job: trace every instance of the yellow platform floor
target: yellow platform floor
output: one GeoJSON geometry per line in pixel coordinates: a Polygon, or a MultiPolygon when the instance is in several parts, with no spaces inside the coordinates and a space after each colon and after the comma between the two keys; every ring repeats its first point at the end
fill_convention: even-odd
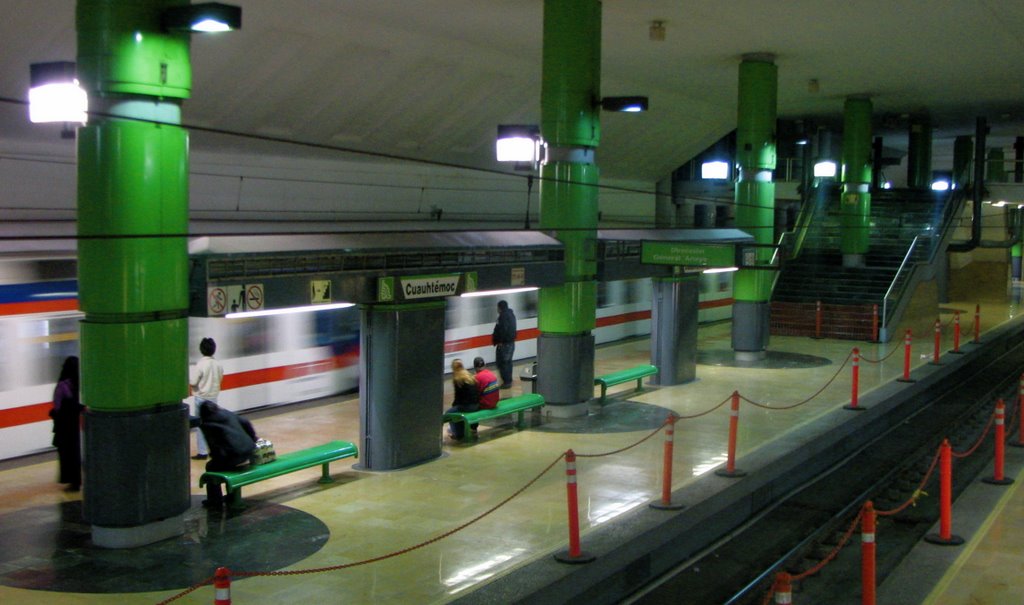
{"type": "MultiPolygon", "coordinates": [[[[322,549],[286,569],[297,570],[351,563],[396,552],[435,538],[481,515],[536,478],[536,482],[507,504],[453,534],[421,548],[369,564],[309,575],[250,578],[233,583],[233,603],[445,603],[538,557],[547,557],[567,543],[564,464],[536,477],[570,447],[578,453],[605,453],[634,443],[653,431],[598,433],[561,433],[481,427],[479,441],[468,446],[445,439],[442,458],[401,471],[374,473],[354,470],[350,459],[331,465],[336,484],[318,485],[319,468],[297,472],[245,488],[246,499],[273,502],[312,514],[328,525],[331,535],[322,549]]],[[[802,401],[827,385],[812,401],[790,410],[767,410],[744,405],[740,415],[739,456],[849,402],[851,374],[849,366],[839,369],[855,345],[867,359],[879,359],[897,348],[883,363],[862,362],[860,393],[902,375],[902,339],[884,345],[790,337],[772,337],[770,352],[827,358],[829,365],[780,369],[754,369],[700,364],[695,382],[627,395],[629,384],[613,388],[619,399],[651,404],[682,415],[693,415],[719,404],[736,389],[750,399],[780,407],[802,401]]],[[[618,455],[578,461],[580,514],[584,545],[589,531],[661,496],[662,439],[657,437],[618,455]]],[[[358,401],[349,396],[318,405],[287,407],[253,420],[258,432],[271,438],[282,453],[337,439],[358,442],[358,401]]],[[[729,409],[724,405],[712,413],[676,425],[675,489],[725,463],[729,409]]],[[[56,505],[79,496],[67,494],[55,483],[56,461],[38,458],[0,472],[0,521],[9,512],[56,505]]],[[[0,604],[156,603],[177,591],[124,594],[57,593],[0,586],[0,604]]],[[[959,308],[967,332],[976,302],[963,300],[928,308],[899,327],[930,336],[916,341],[912,353],[915,367],[931,360],[933,323],[937,314],[945,324],[959,308]]],[[[595,359],[598,374],[649,361],[649,341],[645,339],[599,348],[595,359]]],[[[699,349],[702,354],[730,351],[730,323],[720,323],[699,329],[699,349]]],[[[983,303],[982,331],[1018,313],[1015,306],[989,299],[983,303]]],[[[213,588],[204,587],[175,602],[211,603],[213,588]]],[[[1005,575],[1024,583],[1019,547],[1005,575]]],[[[196,484],[204,463],[192,462],[194,494],[202,494],[196,484]]],[[[952,347],[951,329],[946,329],[942,351],[952,347]]],[[[1001,604],[1008,601],[935,601],[1001,604]]],[[[517,380],[511,394],[518,394],[524,386],[517,380]]]]}

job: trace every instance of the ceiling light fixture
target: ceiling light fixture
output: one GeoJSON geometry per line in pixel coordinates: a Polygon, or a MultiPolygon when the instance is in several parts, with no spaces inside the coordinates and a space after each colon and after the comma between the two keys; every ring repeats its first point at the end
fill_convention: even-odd
{"type": "Polygon", "coordinates": [[[241,7],[219,3],[203,3],[199,4],[188,4],[169,7],[161,13],[161,24],[164,30],[170,32],[211,33],[240,30],[241,26],[241,7]]]}
{"type": "Polygon", "coordinates": [[[648,110],[648,97],[644,96],[622,96],[618,97],[604,97],[594,104],[607,111],[636,113],[640,112],[644,112],[648,110]]]}

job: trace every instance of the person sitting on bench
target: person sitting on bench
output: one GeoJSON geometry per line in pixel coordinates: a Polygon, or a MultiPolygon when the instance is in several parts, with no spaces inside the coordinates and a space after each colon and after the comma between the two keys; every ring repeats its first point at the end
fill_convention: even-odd
{"type": "MultiPolygon", "coordinates": [[[[479,410],[479,392],[476,380],[467,370],[460,359],[454,359],[451,364],[454,393],[453,407],[449,408],[445,413],[460,412],[471,412],[479,410]]],[[[461,422],[450,422],[449,427],[449,435],[452,439],[459,440],[463,438],[463,426],[461,422]]]]}
{"type": "Polygon", "coordinates": [[[474,366],[475,378],[479,393],[479,405],[480,409],[496,409],[500,397],[498,380],[494,373],[487,369],[484,359],[481,357],[474,358],[474,366]]]}
{"type": "MultiPolygon", "coordinates": [[[[208,444],[211,458],[206,465],[207,471],[231,471],[243,468],[249,464],[251,455],[255,449],[256,434],[253,426],[248,420],[209,401],[203,401],[200,406],[200,428],[208,444]]],[[[225,501],[219,483],[209,482],[207,486],[207,499],[202,503],[208,507],[221,507],[225,501]]]]}

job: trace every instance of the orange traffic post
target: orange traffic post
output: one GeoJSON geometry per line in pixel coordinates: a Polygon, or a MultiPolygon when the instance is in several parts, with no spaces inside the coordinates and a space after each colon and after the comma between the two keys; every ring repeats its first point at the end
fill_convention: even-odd
{"type": "Polygon", "coordinates": [[[859,371],[860,355],[859,348],[855,347],[852,352],[852,373],[851,396],[851,400],[850,404],[844,406],[844,409],[857,411],[867,409],[862,407],[858,407],[859,383],[859,371]]]}
{"type": "Polygon", "coordinates": [[[879,339],[879,324],[878,305],[873,303],[872,320],[872,341],[870,342],[876,343],[880,342],[879,339]]]}
{"type": "Polygon", "coordinates": [[[820,300],[816,302],[815,319],[815,334],[813,338],[818,339],[822,339],[822,318],[823,314],[821,301],[820,300]]]}
{"type": "Polygon", "coordinates": [[[674,427],[678,417],[674,414],[670,414],[666,421],[663,466],[663,478],[662,495],[661,500],[650,504],[651,507],[662,510],[677,510],[683,508],[682,504],[672,502],[671,490],[672,484],[672,471],[674,452],[674,427]]]}
{"type": "Polygon", "coordinates": [[[961,329],[960,318],[960,311],[954,311],[954,341],[951,353],[956,354],[963,354],[960,350],[961,329]]]}
{"type": "Polygon", "coordinates": [[[574,450],[570,449],[565,452],[566,468],[567,494],[569,534],[569,546],[568,551],[561,551],[554,555],[556,560],[566,563],[588,563],[594,560],[594,556],[582,552],[580,546],[578,501],[576,460],[574,450]]]}
{"type": "Polygon", "coordinates": [[[862,541],[861,558],[862,582],[862,605],[875,605],[876,601],[876,515],[872,502],[868,501],[863,508],[861,514],[861,537],[862,541]]]}
{"type": "Polygon", "coordinates": [[[1004,402],[1001,398],[997,401],[994,420],[995,428],[994,473],[993,477],[987,477],[982,479],[983,482],[996,485],[1004,485],[1013,484],[1013,479],[1004,477],[1005,447],[1005,406],[1004,402]]]}
{"type": "Polygon", "coordinates": [[[1017,415],[1019,422],[1017,440],[1009,443],[1013,447],[1024,447],[1024,374],[1022,374],[1019,380],[1017,404],[1017,415]]]}
{"type": "Polygon", "coordinates": [[[727,462],[726,468],[716,470],[715,474],[719,476],[732,478],[745,476],[747,472],[736,469],[735,465],[737,441],[739,412],[739,395],[738,391],[734,391],[732,395],[728,443],[727,462]]]}
{"type": "Polygon", "coordinates": [[[940,319],[936,319],[934,325],[934,341],[933,360],[931,363],[934,365],[940,365],[940,359],[941,333],[942,328],[940,319]]]}
{"type": "Polygon", "coordinates": [[[924,537],[927,542],[940,545],[959,545],[964,543],[963,538],[951,533],[952,511],[952,449],[947,438],[940,447],[939,475],[940,485],[939,503],[940,507],[940,529],[938,534],[929,534],[924,537]]]}
{"type": "Polygon", "coordinates": [[[788,605],[792,604],[792,594],[791,575],[786,572],[779,572],[776,577],[773,587],[775,605],[788,605]]]}
{"type": "Polygon", "coordinates": [[[231,583],[229,568],[225,567],[220,567],[216,569],[214,578],[215,596],[214,605],[231,605],[230,585],[231,583]]]}
{"type": "Polygon", "coordinates": [[[897,379],[898,382],[916,382],[910,378],[911,356],[912,333],[910,329],[907,329],[905,334],[904,345],[904,365],[903,376],[897,379]]]}
{"type": "Polygon", "coordinates": [[[974,323],[974,344],[980,343],[980,304],[976,304],[974,323]]]}

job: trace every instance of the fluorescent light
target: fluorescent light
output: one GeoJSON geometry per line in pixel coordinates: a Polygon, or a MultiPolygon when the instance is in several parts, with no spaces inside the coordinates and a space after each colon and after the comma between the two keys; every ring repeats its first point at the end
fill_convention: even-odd
{"type": "Polygon", "coordinates": [[[241,7],[219,3],[203,3],[199,4],[185,4],[168,7],[161,12],[161,25],[165,31],[174,32],[195,32],[202,33],[221,32],[237,30],[241,29],[241,7]]]}
{"type": "Polygon", "coordinates": [[[886,181],[881,184],[881,188],[887,190],[893,189],[892,188],[892,182],[890,181],[886,181]]]}
{"type": "Polygon", "coordinates": [[[829,161],[821,161],[815,164],[813,173],[814,177],[831,178],[836,176],[837,166],[835,162],[829,161]]]}
{"type": "Polygon", "coordinates": [[[935,180],[931,185],[931,189],[934,191],[948,191],[950,187],[950,182],[946,180],[935,180]]]}
{"type": "Polygon", "coordinates": [[[83,123],[87,122],[88,100],[87,93],[81,87],[76,77],[76,66],[74,62],[65,61],[44,63],[35,63],[30,65],[29,116],[32,123],[61,122],[74,122],[83,123]]]}
{"type": "Polygon", "coordinates": [[[523,287],[519,288],[515,288],[496,290],[470,292],[461,294],[460,297],[469,297],[492,296],[498,295],[518,293],[538,290],[538,287],[523,287]]]}
{"type": "Polygon", "coordinates": [[[605,97],[596,103],[605,111],[624,112],[629,112],[633,113],[646,111],[648,108],[648,97],[640,96],[624,96],[620,97],[605,97]]]}
{"type": "Polygon", "coordinates": [[[701,172],[701,179],[727,179],[729,176],[729,163],[722,161],[711,161],[702,163],[701,172]]]}
{"type": "Polygon", "coordinates": [[[337,303],[285,308],[251,311],[226,314],[224,317],[230,319],[277,315],[296,313],[322,311],[328,310],[341,309],[355,306],[354,303],[345,302],[341,303],[337,303]]]}
{"type": "Polygon", "coordinates": [[[211,19],[204,19],[192,25],[192,30],[198,32],[211,33],[231,31],[231,27],[227,23],[211,19]]]}
{"type": "Polygon", "coordinates": [[[992,204],[993,207],[1003,207],[1007,205],[1007,201],[1002,200],[992,204]]]}
{"type": "Polygon", "coordinates": [[[534,162],[537,158],[537,143],[534,139],[523,137],[502,138],[496,141],[496,151],[497,161],[502,162],[534,162]]]}
{"type": "Polygon", "coordinates": [[[734,266],[735,267],[711,268],[703,270],[702,273],[708,274],[719,273],[732,272],[737,271],[740,269],[734,266]]]}

